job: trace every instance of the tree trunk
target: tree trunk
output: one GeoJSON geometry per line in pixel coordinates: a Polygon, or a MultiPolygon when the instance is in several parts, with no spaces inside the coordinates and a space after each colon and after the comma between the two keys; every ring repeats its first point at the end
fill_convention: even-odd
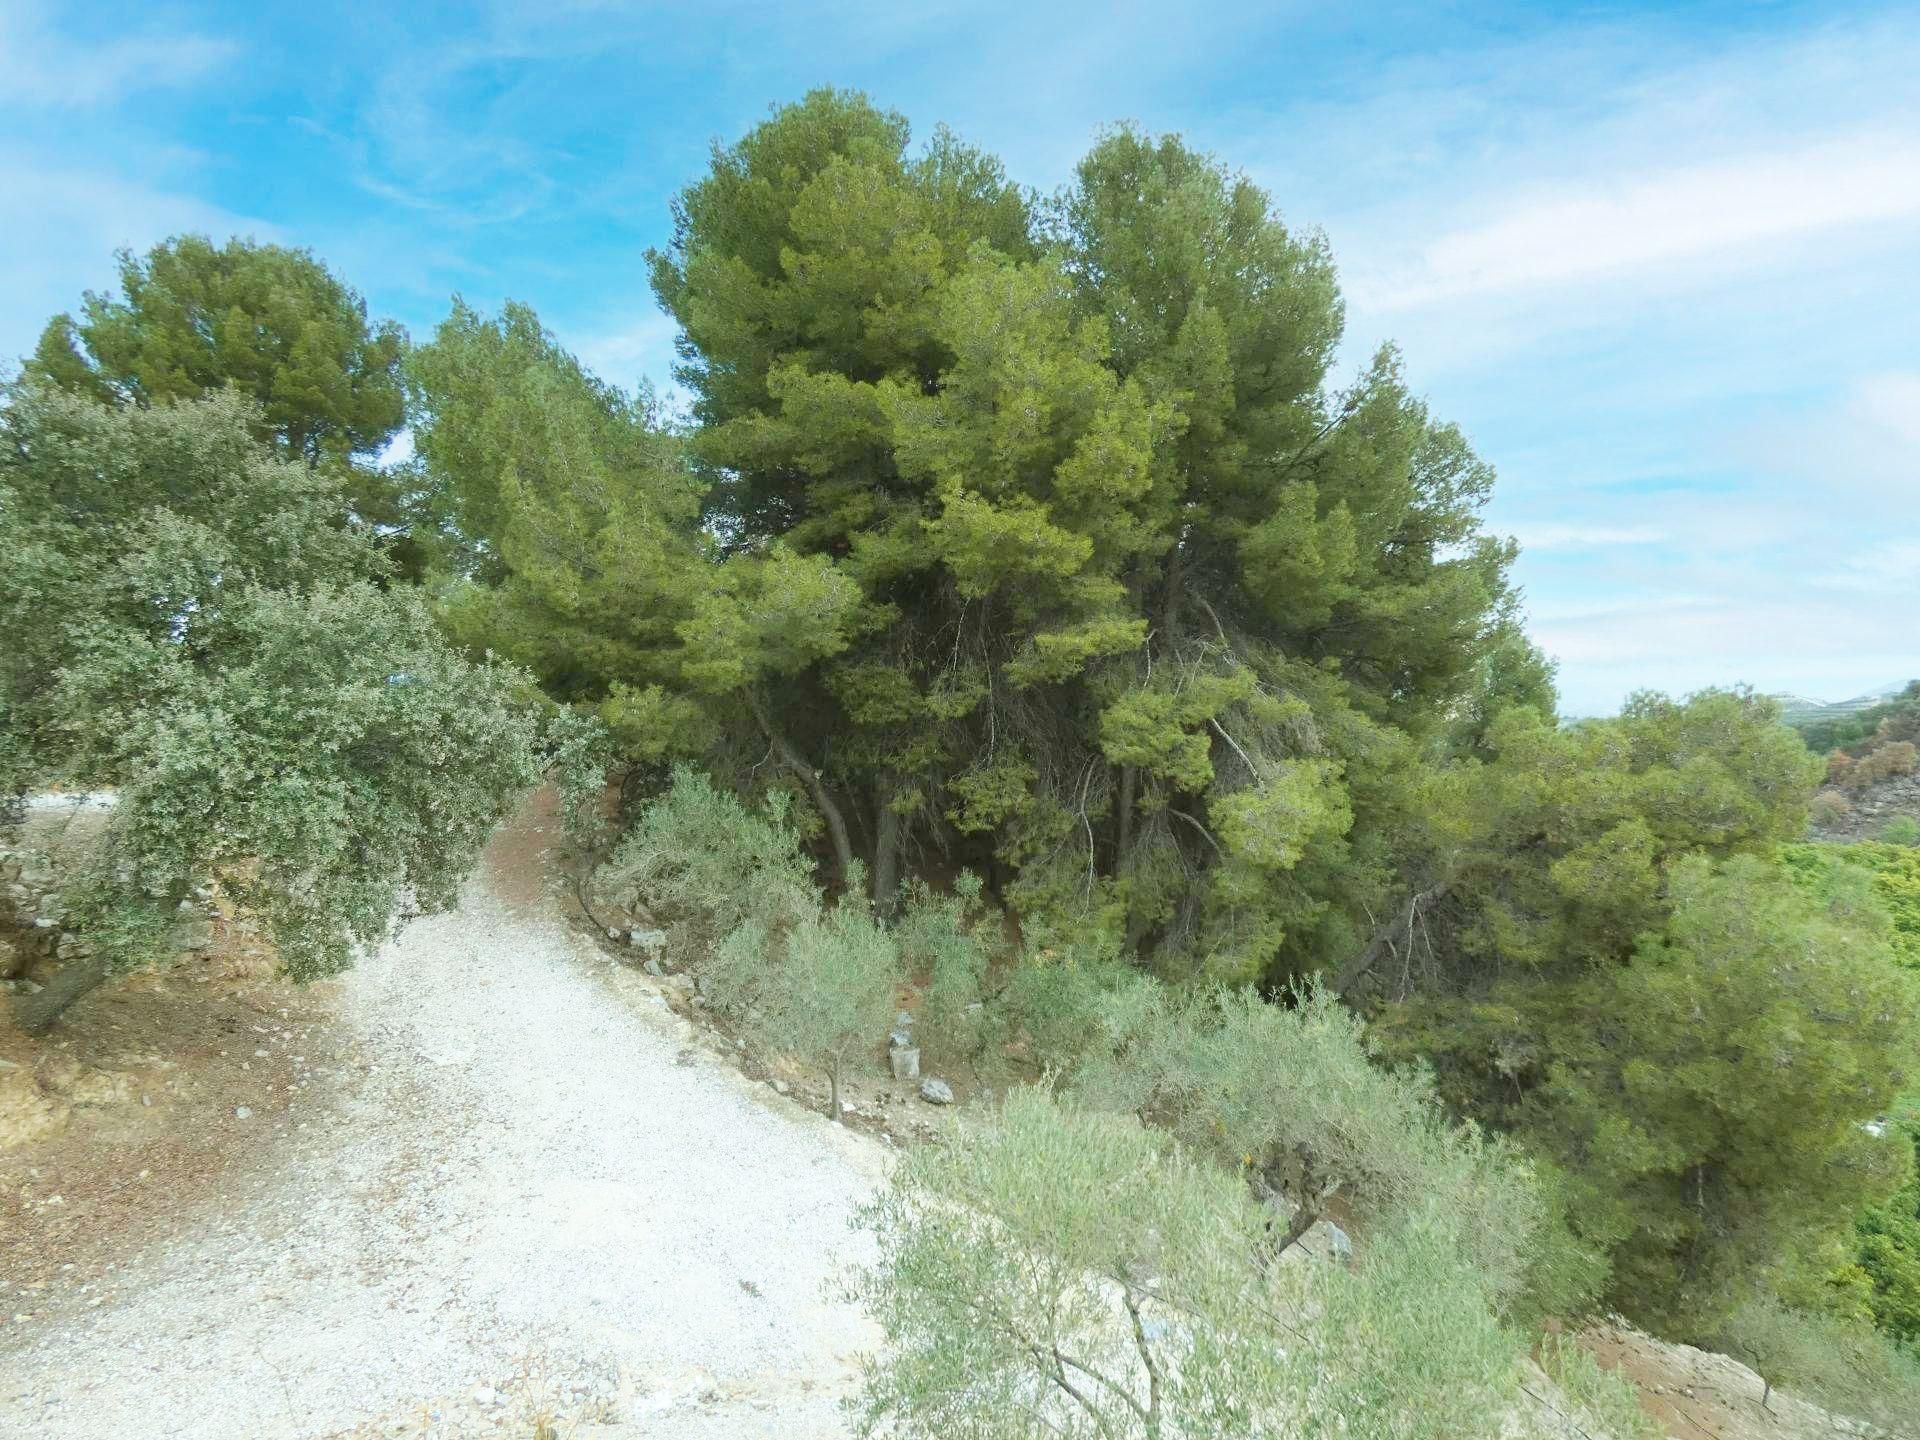
{"type": "Polygon", "coordinates": [[[1116,848],[1114,869],[1117,876],[1125,863],[1132,841],[1137,788],[1137,766],[1126,765],[1121,767],[1118,804],[1116,848]]]}
{"type": "Polygon", "coordinates": [[[67,1008],[104,982],[111,972],[105,958],[86,957],[71,961],[59,968],[38,993],[22,994],[15,999],[14,1013],[16,1022],[26,1033],[36,1035],[45,1033],[67,1008]]]}
{"type": "Polygon", "coordinates": [[[1167,652],[1173,653],[1178,651],[1184,581],[1184,550],[1181,538],[1176,538],[1167,568],[1162,618],[1162,628],[1165,634],[1167,652]]]}
{"type": "Polygon", "coordinates": [[[837,1063],[827,1066],[827,1072],[830,1084],[830,1115],[835,1123],[844,1125],[844,1121],[840,1098],[839,1068],[837,1063]]]}
{"type": "Polygon", "coordinates": [[[844,883],[852,870],[855,858],[844,815],[832,798],[817,771],[802,758],[783,732],[777,728],[760,697],[749,688],[741,692],[747,704],[783,764],[806,785],[827,826],[839,867],[840,879],[844,883]]]}
{"type": "Polygon", "coordinates": [[[891,807],[892,785],[883,786],[876,817],[876,842],[872,881],[872,898],[875,912],[883,917],[890,917],[895,909],[900,878],[901,854],[905,836],[904,819],[891,807]]]}

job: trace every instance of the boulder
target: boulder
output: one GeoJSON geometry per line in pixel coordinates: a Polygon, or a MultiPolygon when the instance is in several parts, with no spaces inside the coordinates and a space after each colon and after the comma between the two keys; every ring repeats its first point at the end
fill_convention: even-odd
{"type": "Polygon", "coordinates": [[[909,1081],[919,1078],[920,1050],[915,1046],[897,1045],[890,1049],[889,1056],[893,1077],[897,1080],[909,1081]]]}
{"type": "Polygon", "coordinates": [[[919,1092],[920,1098],[927,1103],[937,1105],[951,1105],[954,1101],[954,1094],[950,1085],[942,1079],[929,1077],[922,1081],[919,1092]]]}

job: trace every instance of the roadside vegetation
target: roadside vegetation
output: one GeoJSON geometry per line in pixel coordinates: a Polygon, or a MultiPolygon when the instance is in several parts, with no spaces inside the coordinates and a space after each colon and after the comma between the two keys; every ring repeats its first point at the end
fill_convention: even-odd
{"type": "MultiPolygon", "coordinates": [[[[909,1436],[1487,1435],[1518,1403],[1544,1325],[1616,1311],[1664,1336],[1727,1347],[1781,1385],[1888,1426],[1919,1413],[1920,1215],[1914,1179],[1920,1026],[1914,847],[1805,845],[1810,809],[1913,767],[1912,693],[1825,761],[1749,691],[1637,696],[1613,719],[1561,721],[1549,662],[1524,639],[1508,541],[1481,525],[1494,472],[1418,395],[1391,348],[1336,376],[1343,312],[1331,254],[1248,180],[1174,138],[1113,130],[1052,197],[1011,185],[997,161],[944,131],[916,148],[900,116],[825,90],[773,112],[679,195],[672,245],[646,258],[656,296],[681,329],[686,422],[589,374],[521,304],[489,317],[462,303],[415,348],[306,253],[186,237],[122,262],[122,291],[55,320],[0,410],[0,667],[0,759],[8,789],[114,787],[121,804],[73,908],[89,951],[17,1006],[35,1029],[108,975],[162,956],[182,898],[214,882],[266,917],[291,974],[329,974],[386,932],[402,892],[444,906],[492,826],[544,771],[561,786],[586,903],[649,913],[677,929],[711,1003],[749,1036],[829,1080],[876,1063],[901,996],[916,1005],[919,1042],[1008,1092],[942,1148],[915,1153],[866,1216],[880,1258],[853,1283],[893,1342],[868,1375],[862,1423],[909,1436]],[[374,463],[406,421],[414,459],[374,463]]],[[[1560,1349],[1547,1367],[1594,1423],[1626,1425],[1619,1388],[1560,1349]]]]}

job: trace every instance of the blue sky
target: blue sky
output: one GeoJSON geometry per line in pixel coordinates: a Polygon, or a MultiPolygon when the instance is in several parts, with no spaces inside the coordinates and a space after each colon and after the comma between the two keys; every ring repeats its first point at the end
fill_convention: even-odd
{"type": "Polygon", "coordinates": [[[615,4],[53,4],[0,0],[0,357],[24,352],[47,316],[111,280],[111,251],[191,229],[310,245],[384,313],[424,336],[456,290],[483,307],[522,298],[609,379],[666,381],[673,335],[646,290],[642,251],[666,237],[670,195],[769,107],[823,83],[862,88],[927,132],[940,121],[1003,156],[1016,179],[1049,190],[1063,181],[1099,126],[1120,119],[1185,134],[1266,184],[1289,223],[1327,232],[1349,293],[1348,371],[1382,338],[1400,342],[1412,381],[1500,470],[1490,523],[1519,537],[1532,634],[1559,659],[1568,709],[1599,713],[1640,686],[1678,691],[1735,681],[1835,698],[1920,672],[1920,19],[1914,7],[1775,4],[1133,4],[615,4]]]}

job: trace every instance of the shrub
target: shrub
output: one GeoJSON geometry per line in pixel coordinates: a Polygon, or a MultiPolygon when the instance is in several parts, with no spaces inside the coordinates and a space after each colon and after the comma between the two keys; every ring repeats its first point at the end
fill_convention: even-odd
{"type": "Polygon", "coordinates": [[[1852,812],[1853,806],[1844,793],[1838,790],[1829,788],[1821,791],[1814,796],[1809,806],[1809,818],[1815,826],[1825,828],[1842,823],[1852,812]]]}
{"type": "Polygon", "coordinates": [[[1714,1347],[1743,1360],[1758,1372],[1767,1386],[1785,1389],[1832,1412],[1881,1425],[1899,1434],[1911,1434],[1914,1417],[1920,1415],[1920,1359],[1866,1326],[1833,1317],[1790,1309],[1763,1295],[1744,1302],[1709,1339],[1714,1347]]]}
{"type": "Polygon", "coordinates": [[[1496,1323],[1450,1223],[1431,1205],[1372,1240],[1356,1266],[1271,1264],[1261,1211],[1231,1174],[1193,1158],[1124,1116],[1088,1112],[1034,1089],[1013,1093],[996,1123],[964,1127],[951,1146],[914,1151],[859,1220],[878,1240],[878,1260],[855,1274],[851,1290],[881,1323],[889,1344],[868,1363],[865,1388],[852,1407],[862,1435],[1020,1437],[1041,1433],[1120,1440],[1346,1434],[1406,1440],[1491,1434],[1516,1382],[1515,1343],[1496,1323]]]}
{"type": "Polygon", "coordinates": [[[448,646],[417,590],[391,585],[388,563],[364,528],[352,524],[337,473],[278,458],[255,438],[262,412],[231,393],[166,406],[115,408],[23,384],[0,396],[0,790],[56,784],[120,792],[98,863],[69,917],[93,948],[15,1008],[29,1029],[49,1026],[64,1006],[112,974],[167,954],[177,905],[211,876],[264,922],[288,971],[299,980],[334,972],[387,932],[403,888],[429,909],[448,906],[487,836],[540,774],[530,676],[489,662],[475,663],[448,646]]]}
{"type": "Polygon", "coordinates": [[[1104,1063],[1128,1050],[1131,1042],[1152,1020],[1167,993],[1159,981],[1130,967],[1097,941],[1083,946],[1031,947],[1019,960],[998,996],[994,1021],[1003,1037],[1024,1041],[1034,1062],[1047,1072],[1067,1075],[1093,1060],[1104,1063]]]}
{"type": "Polygon", "coordinates": [[[1602,1367],[1584,1347],[1562,1335],[1553,1333],[1542,1339],[1540,1364],[1573,1409],[1575,1423],[1585,1422],[1579,1434],[1601,1433],[1618,1440],[1664,1440],[1664,1433],[1640,1406],[1637,1389],[1628,1378],[1602,1367]]]}
{"type": "Polygon", "coordinates": [[[771,934],[764,921],[752,918],[732,931],[717,949],[708,975],[716,1005],[736,1016],[759,1044],[818,1068],[830,1081],[830,1115],[841,1120],[840,1087],[847,1062],[862,1050],[876,1047],[892,1013],[901,971],[897,946],[861,900],[848,900],[827,911],[806,915],[783,934],[771,934]]]}
{"type": "Polygon", "coordinates": [[[667,792],[646,807],[592,883],[597,894],[631,905],[660,908],[701,928],[710,940],[721,940],[749,920],[777,930],[817,911],[820,897],[785,795],[776,791],[757,809],[715,788],[708,775],[676,766],[667,792]]]}
{"type": "Polygon", "coordinates": [[[1796,881],[1819,899],[1831,903],[1850,887],[1865,887],[1891,923],[1890,943],[1895,960],[1908,968],[1920,971],[1920,848],[1873,842],[1859,842],[1845,845],[1810,843],[1782,847],[1781,859],[1796,881]]]}
{"type": "Polygon", "coordinates": [[[970,872],[961,872],[952,894],[939,894],[917,876],[906,884],[904,902],[894,932],[908,973],[925,976],[920,1032],[922,1044],[943,1056],[976,1060],[990,1035],[983,999],[989,966],[1000,945],[1000,912],[983,902],[980,878],[970,872]]]}
{"type": "MultiPolygon", "coordinates": [[[[1361,1022],[1324,991],[1308,986],[1285,1004],[1266,1001],[1250,990],[1207,995],[1168,1011],[1142,1030],[1135,1052],[1120,1063],[1088,1068],[1081,1089],[1168,1128],[1188,1146],[1248,1175],[1257,1191],[1281,1197],[1291,1215],[1279,1247],[1293,1244],[1341,1197],[1377,1222],[1390,1223],[1428,1203],[1440,1204],[1461,1223],[1462,1243],[1489,1292],[1503,1305],[1518,1305],[1536,1277],[1529,1270],[1540,1243],[1555,1231],[1550,1206],[1528,1167],[1505,1143],[1448,1122],[1423,1071],[1386,1071],[1367,1057],[1361,1022]]],[[[1577,1294],[1565,1294],[1567,1255],[1555,1254],[1555,1305],[1574,1309],[1596,1289],[1604,1268],[1589,1256],[1577,1294]]]]}
{"type": "Polygon", "coordinates": [[[1569,1032],[1525,1133],[1577,1180],[1581,1233],[1610,1246],[1614,1267],[1610,1299],[1642,1323],[1694,1332],[1712,1325],[1737,1302],[1755,1273],[1817,1263],[1843,1241],[1855,1214],[1898,1188],[1906,1161],[1893,1144],[1864,1130],[1859,1122],[1882,1113],[1911,1081],[1920,1046],[1915,984],[1890,960],[1886,923],[1867,897],[1864,876],[1846,876],[1824,908],[1786,882],[1779,869],[1752,856],[1717,865],[1691,858],[1672,869],[1673,917],[1664,932],[1644,935],[1630,964],[1600,972],[1561,1002],[1584,1026],[1569,1032]]]}
{"type": "Polygon", "coordinates": [[[1912,816],[1900,816],[1884,825],[1880,838],[1887,844],[1909,846],[1920,844],[1920,820],[1912,816]]]}
{"type": "Polygon", "coordinates": [[[1855,1222],[1857,1247],[1850,1272],[1865,1284],[1864,1308],[1878,1329],[1920,1355],[1920,1103],[1910,1097],[1895,1114],[1892,1124],[1913,1143],[1915,1167],[1904,1186],[1881,1204],[1867,1208],[1855,1222]]]}

